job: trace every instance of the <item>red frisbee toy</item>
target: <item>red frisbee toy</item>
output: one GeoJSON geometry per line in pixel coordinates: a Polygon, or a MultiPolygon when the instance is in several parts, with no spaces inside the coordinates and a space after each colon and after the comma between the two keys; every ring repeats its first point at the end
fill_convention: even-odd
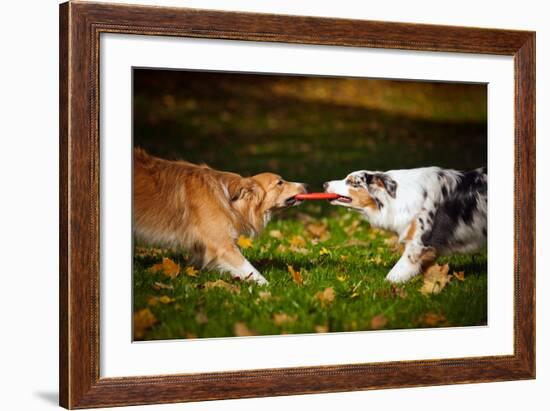
{"type": "Polygon", "coordinates": [[[341,196],[337,194],[333,193],[326,193],[322,192],[324,193],[315,193],[299,194],[295,196],[296,201],[297,200],[334,200],[340,198],[341,196]]]}

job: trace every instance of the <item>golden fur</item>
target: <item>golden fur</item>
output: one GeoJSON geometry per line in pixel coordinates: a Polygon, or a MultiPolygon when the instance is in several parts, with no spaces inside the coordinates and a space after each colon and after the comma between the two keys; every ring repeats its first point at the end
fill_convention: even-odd
{"type": "Polygon", "coordinates": [[[294,195],[307,192],[304,184],[287,182],[274,173],[263,173],[250,177],[243,177],[235,173],[218,171],[204,165],[197,165],[183,161],[169,161],[151,156],[142,149],[136,148],[134,154],[133,206],[134,232],[138,239],[150,243],[188,250],[191,254],[193,264],[202,268],[215,268],[221,271],[226,271],[236,278],[253,280],[263,284],[267,281],[242,255],[235,243],[240,234],[254,236],[261,231],[269,220],[273,211],[297,204],[294,195]]]}

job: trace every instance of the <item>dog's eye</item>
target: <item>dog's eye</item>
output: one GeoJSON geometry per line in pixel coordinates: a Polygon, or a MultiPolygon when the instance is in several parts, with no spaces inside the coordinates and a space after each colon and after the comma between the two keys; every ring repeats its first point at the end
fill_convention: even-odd
{"type": "Polygon", "coordinates": [[[277,185],[279,185],[280,186],[284,184],[284,181],[283,180],[279,180],[277,183],[277,185]]]}

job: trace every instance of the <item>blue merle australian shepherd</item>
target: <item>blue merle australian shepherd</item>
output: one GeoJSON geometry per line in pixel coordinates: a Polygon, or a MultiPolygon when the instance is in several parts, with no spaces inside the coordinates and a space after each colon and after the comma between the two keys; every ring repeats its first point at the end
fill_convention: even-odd
{"type": "Polygon", "coordinates": [[[341,195],[332,204],[346,207],[360,212],[372,226],[392,231],[398,234],[400,242],[404,244],[404,253],[385,278],[392,282],[405,282],[422,272],[425,267],[433,263],[438,255],[446,255],[458,253],[471,253],[485,247],[487,237],[487,173],[486,168],[463,172],[435,167],[401,170],[393,170],[385,172],[360,170],[353,172],[342,180],[329,181],[324,184],[325,191],[341,195]]]}

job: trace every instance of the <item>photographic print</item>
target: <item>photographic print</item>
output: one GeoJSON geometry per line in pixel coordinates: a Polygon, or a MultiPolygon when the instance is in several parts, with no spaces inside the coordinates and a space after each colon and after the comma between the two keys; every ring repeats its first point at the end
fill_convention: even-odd
{"type": "Polygon", "coordinates": [[[60,4],[60,105],[59,402],[66,408],[85,408],[529,379],[535,378],[535,32],[526,31],[124,5],[72,2],[60,4]]]}
{"type": "Polygon", "coordinates": [[[381,79],[163,70],[134,68],[133,73],[133,251],[134,340],[154,340],[338,332],[435,327],[478,326],[487,324],[487,84],[451,83],[381,79]]]}

